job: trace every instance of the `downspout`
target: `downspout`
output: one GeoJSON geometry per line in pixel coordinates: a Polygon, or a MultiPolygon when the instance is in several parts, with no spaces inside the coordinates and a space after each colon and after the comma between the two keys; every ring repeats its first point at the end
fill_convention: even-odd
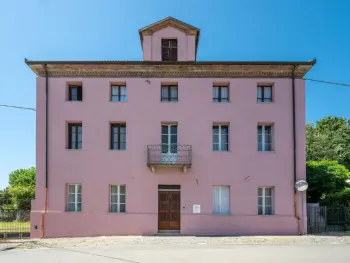
{"type": "Polygon", "coordinates": [[[45,74],[46,81],[45,82],[45,189],[44,198],[45,202],[44,206],[44,210],[41,215],[41,238],[44,238],[45,234],[45,216],[47,212],[48,202],[48,118],[48,77],[47,64],[44,64],[45,74]]]}
{"type": "Polygon", "coordinates": [[[295,108],[296,110],[295,103],[295,75],[296,65],[293,65],[292,76],[292,114],[293,144],[293,172],[294,182],[293,186],[294,192],[294,215],[297,220],[298,228],[298,234],[301,235],[301,219],[298,213],[297,191],[295,187],[295,183],[297,182],[297,178],[296,151],[296,119],[295,108]]]}

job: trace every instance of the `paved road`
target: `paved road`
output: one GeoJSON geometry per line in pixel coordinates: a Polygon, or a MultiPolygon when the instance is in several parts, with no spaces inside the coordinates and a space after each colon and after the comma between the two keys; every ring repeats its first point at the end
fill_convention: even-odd
{"type": "Polygon", "coordinates": [[[208,244],[178,245],[141,245],[107,246],[96,247],[64,248],[14,249],[0,252],[0,262],[13,263],[21,262],[32,263],[42,262],[49,263],[53,262],[57,263],[61,262],[68,263],[91,263],[100,262],[104,263],[115,262],[140,263],[173,263],[177,262],[218,263],[235,262],[244,263],[248,262],[271,263],[293,263],[297,262],[310,263],[328,263],[332,262],[343,263],[350,263],[350,245],[343,244],[289,245],[212,245],[208,244]]]}

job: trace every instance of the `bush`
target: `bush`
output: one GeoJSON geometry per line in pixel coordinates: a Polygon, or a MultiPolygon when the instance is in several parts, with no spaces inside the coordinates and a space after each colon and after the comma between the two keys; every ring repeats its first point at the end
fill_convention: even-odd
{"type": "Polygon", "coordinates": [[[330,194],[325,195],[325,196],[321,203],[324,205],[335,206],[343,206],[350,207],[350,188],[345,188],[344,190],[330,194]]]}
{"type": "Polygon", "coordinates": [[[346,187],[347,183],[345,181],[350,178],[350,172],[346,168],[346,167],[340,164],[336,161],[315,161],[307,162],[307,179],[309,186],[307,193],[307,198],[309,203],[317,203],[321,201],[325,196],[333,194],[339,192],[343,191],[346,187]]]}

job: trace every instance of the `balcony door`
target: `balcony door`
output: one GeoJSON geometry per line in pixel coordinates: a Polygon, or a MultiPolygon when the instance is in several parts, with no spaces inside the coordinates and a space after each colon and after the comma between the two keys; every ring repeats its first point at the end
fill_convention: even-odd
{"type": "Polygon", "coordinates": [[[177,124],[163,124],[162,127],[162,139],[161,137],[162,143],[162,162],[166,164],[167,163],[176,163],[178,158],[178,147],[177,142],[178,144],[178,139],[177,124]]]}
{"type": "Polygon", "coordinates": [[[165,124],[167,125],[162,125],[162,153],[164,154],[177,153],[178,134],[177,129],[177,124],[165,124]]]}

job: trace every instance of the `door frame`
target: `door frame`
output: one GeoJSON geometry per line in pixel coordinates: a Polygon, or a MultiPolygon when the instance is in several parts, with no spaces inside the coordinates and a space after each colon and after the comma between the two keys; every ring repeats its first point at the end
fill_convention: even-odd
{"type": "Polygon", "coordinates": [[[181,191],[181,185],[158,185],[157,200],[157,231],[160,232],[181,232],[181,191]],[[168,230],[163,229],[159,229],[159,192],[179,192],[179,229],[175,230],[168,229],[168,230]],[[161,188],[164,187],[163,189],[161,188]]]}

